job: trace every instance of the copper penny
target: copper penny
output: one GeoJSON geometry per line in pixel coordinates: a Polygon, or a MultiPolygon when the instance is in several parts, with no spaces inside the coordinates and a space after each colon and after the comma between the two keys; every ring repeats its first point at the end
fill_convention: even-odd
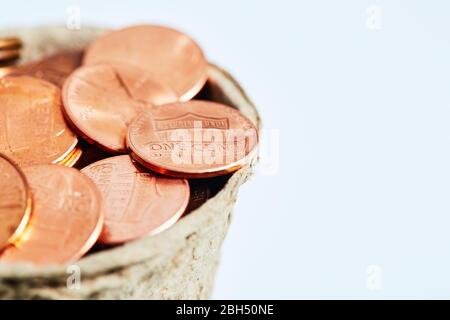
{"type": "Polygon", "coordinates": [[[5,246],[18,240],[22,234],[29,219],[31,208],[31,197],[25,177],[19,168],[8,158],[0,154],[0,250],[4,248],[5,246]]]}
{"type": "Polygon", "coordinates": [[[0,262],[27,262],[40,265],[63,264],[77,260],[93,246],[101,231],[103,219],[101,200],[101,194],[91,179],[79,172],[78,170],[57,165],[38,165],[24,168],[24,172],[32,189],[34,203],[32,215],[28,226],[19,242],[13,246],[6,249],[0,258],[0,262]]]}
{"type": "Polygon", "coordinates": [[[96,162],[81,170],[93,180],[99,188],[103,196],[105,220],[103,231],[99,239],[100,242],[109,244],[114,243],[121,243],[148,235],[159,233],[174,224],[183,213],[187,206],[189,199],[189,186],[187,180],[164,177],[147,172],[134,163],[129,155],[122,155],[109,158],[96,162]]]}
{"type": "Polygon", "coordinates": [[[82,53],[81,51],[74,51],[72,52],[62,52],[54,54],[37,61],[22,65],[20,65],[15,68],[10,70],[7,74],[14,76],[27,75],[48,81],[62,88],[63,84],[66,79],[75,69],[81,65],[82,53]]]}
{"type": "Polygon", "coordinates": [[[61,98],[60,89],[48,82],[25,76],[23,77],[8,77],[0,79],[0,151],[10,157],[20,165],[25,165],[57,163],[64,159],[75,147],[77,143],[77,137],[66,125],[61,109],[61,98]]]}
{"type": "Polygon", "coordinates": [[[67,79],[63,89],[64,112],[67,118],[77,132],[91,143],[95,143],[104,149],[111,152],[126,152],[126,145],[125,140],[128,125],[142,110],[150,108],[153,103],[158,104],[176,100],[175,94],[168,88],[161,85],[141,72],[139,68],[121,64],[117,65],[103,65],[85,66],[78,69],[67,79]]]}
{"type": "Polygon", "coordinates": [[[180,101],[187,101],[196,95],[207,81],[207,62],[200,47],[188,36],[176,30],[162,26],[148,25],[139,25],[111,32],[96,40],[87,50],[84,57],[83,63],[89,65],[101,63],[115,64],[120,63],[128,63],[141,68],[150,74],[154,78],[172,88],[180,101]]]}
{"type": "Polygon", "coordinates": [[[22,44],[22,42],[20,38],[14,37],[10,37],[6,38],[0,38],[0,50],[11,49],[17,49],[21,48],[22,44]]]}
{"type": "Polygon", "coordinates": [[[134,158],[148,168],[161,173],[177,177],[198,178],[216,176],[237,170],[249,161],[255,152],[258,142],[257,128],[238,110],[220,103],[196,100],[159,106],[143,113],[130,124],[127,138],[127,142],[134,158]]]}

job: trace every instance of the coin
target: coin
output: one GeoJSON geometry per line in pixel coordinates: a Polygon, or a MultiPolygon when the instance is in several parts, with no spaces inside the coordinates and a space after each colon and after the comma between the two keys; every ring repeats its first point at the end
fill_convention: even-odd
{"type": "Polygon", "coordinates": [[[164,177],[147,172],[134,163],[129,155],[122,155],[105,159],[94,163],[80,170],[90,177],[100,189],[103,196],[105,218],[104,227],[99,241],[107,244],[124,242],[161,232],[174,224],[183,213],[187,206],[189,199],[189,185],[187,180],[164,177]]]}
{"type": "Polygon", "coordinates": [[[80,67],[67,80],[63,88],[64,114],[77,132],[88,141],[97,145],[110,152],[127,152],[125,140],[128,125],[137,115],[142,110],[150,108],[152,103],[157,104],[176,100],[175,94],[168,88],[161,85],[141,72],[139,68],[122,64],[113,65],[99,65],[80,67]]]}
{"type": "Polygon", "coordinates": [[[32,215],[29,224],[20,240],[14,246],[8,247],[0,257],[0,262],[28,262],[39,265],[63,264],[77,260],[93,246],[100,234],[103,222],[101,195],[92,180],[75,169],[56,165],[39,165],[26,167],[24,172],[32,189],[34,203],[32,215]]]}
{"type": "Polygon", "coordinates": [[[25,165],[57,163],[63,160],[75,147],[77,143],[77,137],[65,123],[61,109],[61,96],[60,89],[48,82],[30,77],[25,76],[21,77],[6,77],[0,79],[0,152],[7,155],[20,165],[25,165]]]}
{"type": "Polygon", "coordinates": [[[66,79],[75,69],[81,65],[82,53],[81,51],[69,51],[67,52],[61,52],[45,57],[38,61],[18,66],[10,70],[8,74],[14,76],[27,75],[48,81],[56,85],[60,88],[62,88],[63,84],[66,79]]]}
{"type": "Polygon", "coordinates": [[[11,49],[18,49],[22,47],[22,41],[19,39],[21,38],[13,37],[10,37],[6,38],[0,38],[0,50],[11,49]]]}
{"type": "Polygon", "coordinates": [[[216,176],[237,170],[243,165],[247,163],[255,153],[258,142],[258,135],[256,127],[238,110],[222,104],[205,101],[193,100],[188,102],[163,105],[144,112],[130,124],[127,139],[127,143],[134,158],[143,165],[150,169],[163,174],[177,177],[196,178],[216,176]]]}
{"type": "Polygon", "coordinates": [[[0,62],[4,62],[14,60],[19,58],[20,56],[20,51],[15,49],[9,49],[7,50],[0,50],[0,62]]]}
{"type": "Polygon", "coordinates": [[[139,25],[111,32],[93,42],[86,51],[83,63],[89,65],[101,63],[128,63],[141,68],[147,72],[161,83],[165,84],[175,91],[180,101],[187,101],[196,95],[207,81],[207,63],[201,49],[190,37],[176,30],[162,26],[148,25],[139,25]]]}
{"type": "Polygon", "coordinates": [[[18,167],[9,159],[3,155],[0,154],[0,250],[9,244],[18,240],[22,234],[29,219],[31,210],[31,197],[25,177],[19,167],[18,167]]]}

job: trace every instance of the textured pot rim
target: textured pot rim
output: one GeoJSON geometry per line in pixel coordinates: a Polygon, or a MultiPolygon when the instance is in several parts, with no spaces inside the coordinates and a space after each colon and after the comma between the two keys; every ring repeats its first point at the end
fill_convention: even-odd
{"type": "MultiPolygon", "coordinates": [[[[172,227],[157,235],[142,238],[117,247],[102,250],[88,255],[73,263],[55,266],[39,267],[26,263],[8,264],[0,264],[0,279],[60,278],[65,279],[68,273],[68,266],[77,265],[83,272],[83,277],[94,277],[98,274],[103,274],[119,270],[128,266],[150,260],[164,259],[159,253],[165,250],[176,251],[175,245],[180,249],[188,237],[195,233],[196,227],[202,225],[204,220],[210,218],[202,214],[201,209],[208,206],[214,208],[221,198],[227,198],[232,188],[244,182],[249,177],[246,173],[257,161],[257,152],[248,166],[247,165],[235,172],[220,191],[212,198],[207,201],[203,205],[182,218],[172,227]]],[[[241,106],[240,110],[260,129],[261,125],[261,120],[256,108],[237,81],[226,71],[214,64],[209,63],[208,80],[214,82],[220,76],[222,85],[224,80],[227,84],[219,87],[225,94],[231,91],[240,93],[231,98],[230,104],[234,106],[241,106]]],[[[0,36],[8,34],[19,34],[31,28],[6,29],[0,29],[0,36]]],[[[106,30],[102,28],[82,28],[97,34],[106,30]]],[[[49,27],[37,27],[35,32],[45,32],[49,27]]],[[[66,29],[57,26],[57,30],[66,29]]],[[[55,30],[54,26],[49,29],[55,30]]]]}

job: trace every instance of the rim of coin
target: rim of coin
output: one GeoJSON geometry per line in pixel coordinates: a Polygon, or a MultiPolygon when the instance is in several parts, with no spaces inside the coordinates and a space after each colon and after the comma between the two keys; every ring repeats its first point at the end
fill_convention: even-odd
{"type": "Polygon", "coordinates": [[[9,49],[18,49],[22,47],[22,42],[20,38],[16,37],[8,37],[6,38],[0,38],[0,50],[9,49]]]}
{"type": "MultiPolygon", "coordinates": [[[[0,197],[0,212],[1,214],[1,209],[6,207],[12,209],[19,207],[19,212],[17,212],[15,219],[17,221],[12,221],[12,225],[3,221],[0,225],[0,236],[0,251],[10,244],[13,244],[20,239],[30,219],[32,208],[32,199],[29,185],[25,176],[21,169],[11,159],[0,153],[0,168],[2,167],[1,163],[3,160],[5,164],[10,167],[17,176],[22,186],[23,197],[22,203],[5,203],[0,197]],[[2,233],[7,233],[6,235],[2,235],[2,233]],[[3,228],[8,229],[6,232],[3,228]]],[[[7,192],[8,200],[11,200],[11,189],[8,189],[0,188],[0,195],[7,192]]],[[[0,177],[2,177],[2,181],[4,181],[2,176],[7,174],[7,170],[0,170],[0,177]]],[[[12,188],[12,183],[4,187],[8,188],[12,188]]],[[[17,186],[20,190],[21,186],[17,186]]],[[[0,215],[0,221],[1,220],[2,215],[0,215]]]]}
{"type": "Polygon", "coordinates": [[[101,231],[104,217],[102,207],[102,200],[100,192],[92,180],[78,170],[55,164],[29,166],[24,168],[24,173],[32,190],[33,202],[33,211],[28,225],[19,241],[12,246],[7,247],[0,255],[0,262],[13,263],[21,262],[37,265],[50,265],[63,264],[75,261],[82,257],[95,244],[101,231]]]}
{"type": "Polygon", "coordinates": [[[190,37],[186,34],[172,28],[160,25],[137,25],[113,31],[98,38],[86,49],[83,61],[83,65],[89,65],[103,63],[113,64],[118,63],[129,63],[150,73],[151,77],[173,89],[177,93],[179,101],[186,101],[192,99],[201,89],[208,79],[207,62],[203,52],[199,45],[190,37]]]}
{"type": "Polygon", "coordinates": [[[63,100],[63,112],[71,126],[79,135],[92,144],[95,144],[106,151],[116,153],[127,153],[126,142],[126,136],[128,125],[142,110],[149,108],[154,104],[158,104],[176,100],[176,96],[171,89],[160,84],[156,81],[142,73],[139,68],[122,64],[111,65],[107,64],[100,64],[89,66],[83,66],[79,68],[68,77],[64,84],[62,92],[63,100]]]}
{"type": "Polygon", "coordinates": [[[83,154],[83,150],[79,147],[75,147],[72,152],[68,155],[60,162],[57,164],[63,165],[67,167],[74,167],[77,163],[83,154]]]}
{"type": "Polygon", "coordinates": [[[64,118],[62,108],[61,91],[57,86],[47,81],[27,76],[7,76],[0,79],[0,105],[0,122],[8,123],[8,125],[0,126],[0,150],[20,165],[29,165],[49,163],[58,163],[64,160],[76,147],[78,140],[77,136],[71,131],[64,118]]]}
{"type": "Polygon", "coordinates": [[[99,189],[103,197],[105,219],[103,229],[98,242],[105,244],[114,244],[123,243],[143,237],[157,234],[169,228],[181,217],[188,205],[190,196],[190,188],[187,180],[161,176],[157,174],[149,172],[135,163],[129,155],[119,155],[95,162],[80,170],[92,179],[99,189]]]}
{"type": "MultiPolygon", "coordinates": [[[[196,178],[212,177],[236,171],[251,160],[256,152],[258,144],[258,131],[255,125],[237,109],[220,103],[201,100],[192,100],[187,102],[174,103],[157,106],[147,111],[143,112],[130,124],[127,136],[127,145],[134,159],[147,168],[159,173],[175,177],[196,178]],[[211,139],[217,131],[224,142],[228,134],[241,133],[238,129],[247,132],[251,137],[243,136],[244,149],[243,154],[226,153],[231,144],[218,144],[217,148],[224,150],[221,159],[216,155],[209,154],[205,157],[206,150],[203,139],[206,134],[211,135],[211,139]],[[194,128],[197,122],[202,125],[201,128],[194,128]],[[189,135],[187,140],[180,140],[180,135],[183,135],[182,139],[189,135]],[[185,145],[190,147],[191,152],[186,151],[185,145]],[[200,159],[196,159],[195,155],[199,155],[200,159]],[[199,136],[201,141],[195,141],[199,136]],[[201,146],[200,152],[198,146],[199,142],[201,146]],[[228,157],[233,157],[232,161],[228,157]]],[[[215,145],[211,140],[211,144],[206,142],[206,146],[215,145]]]]}

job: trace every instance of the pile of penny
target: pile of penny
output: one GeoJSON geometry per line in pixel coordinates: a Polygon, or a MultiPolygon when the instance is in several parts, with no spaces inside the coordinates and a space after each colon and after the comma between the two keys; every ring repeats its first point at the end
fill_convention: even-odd
{"type": "MultiPolygon", "coordinates": [[[[184,214],[198,207],[219,190],[231,173],[249,163],[255,154],[258,143],[258,132],[254,124],[235,108],[216,102],[198,99],[208,80],[208,64],[200,47],[187,35],[167,27],[148,25],[141,25],[110,32],[100,37],[81,52],[60,52],[31,63],[9,67],[0,74],[0,263],[31,263],[37,265],[64,264],[75,261],[91,251],[154,235],[172,226],[184,214]]],[[[17,59],[21,44],[20,38],[0,39],[0,61],[17,59]]]]}
{"type": "Polygon", "coordinates": [[[13,37],[11,38],[4,38],[0,39],[0,66],[4,66],[9,65],[13,63],[19,59],[20,55],[20,50],[22,46],[22,41],[18,38],[13,37]]]}

